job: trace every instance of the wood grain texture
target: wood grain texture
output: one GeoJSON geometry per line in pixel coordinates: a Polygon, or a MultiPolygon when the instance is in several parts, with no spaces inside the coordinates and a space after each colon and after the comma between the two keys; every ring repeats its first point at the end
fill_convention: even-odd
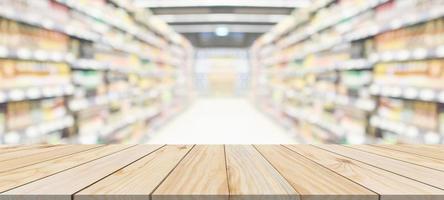
{"type": "Polygon", "coordinates": [[[305,200],[342,199],[353,199],[360,200],[371,199],[375,200],[379,198],[375,193],[331,171],[300,155],[282,146],[272,145],[258,145],[256,147],[265,157],[293,187],[301,196],[301,198],[305,200]]]}
{"type": "Polygon", "coordinates": [[[369,165],[352,159],[347,158],[313,146],[299,145],[288,145],[287,147],[309,159],[361,185],[377,193],[381,196],[380,200],[419,200],[444,199],[444,191],[436,188],[416,181],[378,168],[369,165]]]}
{"type": "Polygon", "coordinates": [[[28,149],[45,148],[57,146],[59,145],[43,144],[33,144],[31,145],[1,145],[0,148],[0,154],[5,153],[16,151],[24,150],[28,149]]]}
{"type": "Polygon", "coordinates": [[[74,196],[74,200],[131,200],[142,199],[146,200],[150,198],[150,195],[154,190],[167,176],[185,155],[189,152],[193,145],[168,145],[139,160],[131,165],[120,170],[81,191],[74,196]]]}
{"type": "Polygon", "coordinates": [[[0,194],[0,199],[17,200],[17,199],[24,200],[71,200],[71,195],[72,195],[105,177],[124,167],[145,156],[161,147],[161,145],[138,145],[111,155],[93,161],[45,178],[39,180],[0,194]]]}
{"type": "Polygon", "coordinates": [[[207,199],[224,200],[228,199],[229,194],[227,177],[225,165],[224,147],[221,145],[196,145],[179,164],[165,180],[155,191],[152,195],[152,200],[173,200],[177,199],[184,200],[202,200],[207,199]]]}
{"type": "MultiPolygon", "coordinates": [[[[6,172],[10,170],[17,169],[22,167],[27,166],[41,162],[54,159],[65,156],[84,151],[95,148],[100,147],[100,145],[70,145],[66,146],[62,146],[55,148],[49,148],[53,150],[41,152],[36,154],[32,154],[18,157],[4,161],[0,162],[0,172],[6,172]]],[[[41,149],[35,150],[37,151],[41,149]]]]}
{"type": "Polygon", "coordinates": [[[348,147],[337,145],[317,145],[321,148],[344,156],[352,159],[360,161],[379,168],[422,182],[436,187],[444,190],[444,172],[432,169],[409,163],[393,159],[378,155],[355,149],[348,147]]]}
{"type": "Polygon", "coordinates": [[[444,160],[415,155],[409,153],[383,148],[366,145],[365,146],[361,145],[352,145],[350,147],[368,152],[379,155],[391,158],[418,165],[435,169],[442,171],[444,171],[444,160]]]}
{"type": "Polygon", "coordinates": [[[72,146],[70,145],[45,145],[43,146],[38,146],[31,148],[27,148],[23,147],[23,149],[16,151],[12,151],[1,154],[0,155],[0,161],[4,161],[21,157],[38,154],[41,153],[51,151],[58,149],[66,148],[68,146],[72,146]]]}
{"type": "Polygon", "coordinates": [[[307,200],[364,199],[401,200],[444,199],[444,160],[438,158],[442,155],[443,145],[398,145],[394,146],[376,145],[343,146],[339,145],[318,145],[314,146],[300,145],[226,145],[182,145],[178,146],[148,145],[64,145],[58,146],[32,145],[30,146],[0,146],[0,150],[11,150],[0,155],[4,160],[0,162],[0,170],[8,169],[0,174],[0,200],[143,200],[205,200],[209,199],[222,200],[296,200],[300,199],[307,200]]]}
{"type": "Polygon", "coordinates": [[[225,145],[228,179],[229,183],[230,199],[249,200],[261,199],[286,200],[292,200],[299,199],[299,195],[285,179],[268,162],[253,146],[249,145],[225,145]]]}
{"type": "Polygon", "coordinates": [[[411,145],[404,144],[400,145],[375,145],[382,148],[386,148],[418,155],[424,156],[437,159],[444,160],[444,145],[411,145]]]}
{"type": "Polygon", "coordinates": [[[107,145],[105,146],[91,149],[86,151],[75,153],[75,154],[59,158],[43,162],[25,167],[1,173],[0,174],[0,193],[1,193],[25,184],[54,174],[90,161],[103,157],[130,147],[130,145],[107,145]]]}

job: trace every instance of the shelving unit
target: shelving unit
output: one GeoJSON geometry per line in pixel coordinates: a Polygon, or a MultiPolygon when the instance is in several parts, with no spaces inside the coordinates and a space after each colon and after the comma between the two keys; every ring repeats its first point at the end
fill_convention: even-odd
{"type": "Polygon", "coordinates": [[[193,48],[188,41],[146,10],[131,7],[127,1],[95,1],[51,0],[31,1],[20,0],[1,2],[0,22],[0,82],[0,143],[10,144],[48,142],[61,143],[65,142],[84,143],[119,142],[141,142],[154,126],[152,122],[167,115],[172,115],[171,111],[179,112],[187,105],[191,98],[188,94],[191,84],[188,79],[193,61],[193,48]]]}
{"type": "Polygon", "coordinates": [[[390,143],[444,143],[444,94],[443,90],[444,70],[444,2],[427,0],[423,1],[382,0],[362,1],[315,1],[311,7],[294,10],[292,15],[265,34],[255,42],[250,50],[255,79],[253,84],[256,103],[267,112],[273,111],[275,117],[280,121],[292,120],[291,128],[308,142],[362,143],[367,142],[390,143]]]}

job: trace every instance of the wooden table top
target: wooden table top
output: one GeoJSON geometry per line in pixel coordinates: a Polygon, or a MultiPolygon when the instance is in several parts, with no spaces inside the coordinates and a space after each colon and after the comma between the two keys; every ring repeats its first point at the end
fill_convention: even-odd
{"type": "Polygon", "coordinates": [[[354,199],[358,200],[375,199],[413,199],[444,199],[444,146],[434,145],[362,145],[351,146],[331,145],[149,145],[32,145],[30,146],[0,146],[0,200],[25,199],[41,200],[46,199],[105,200],[183,200],[224,199],[257,200],[277,199],[281,200],[354,199]]]}

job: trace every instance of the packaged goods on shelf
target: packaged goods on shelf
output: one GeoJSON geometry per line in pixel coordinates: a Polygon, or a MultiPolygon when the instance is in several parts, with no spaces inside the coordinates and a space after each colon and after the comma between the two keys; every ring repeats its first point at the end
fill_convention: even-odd
{"type": "Polygon", "coordinates": [[[440,134],[444,134],[444,106],[440,105],[439,112],[439,132],[440,134]]]}
{"type": "Polygon", "coordinates": [[[383,118],[390,120],[403,122],[404,123],[413,125],[418,127],[424,129],[437,132],[439,120],[437,104],[429,102],[413,101],[394,99],[385,98],[381,98],[379,103],[380,105],[377,110],[377,114],[383,118]]]}
{"type": "Polygon", "coordinates": [[[0,90],[7,90],[15,88],[24,88],[36,86],[66,85],[70,84],[70,67],[65,63],[58,63],[38,62],[32,61],[12,60],[0,59],[1,73],[0,80],[2,83],[0,86],[0,90]]]}
{"type": "Polygon", "coordinates": [[[188,73],[192,60],[192,47],[186,39],[173,31],[168,25],[157,20],[143,9],[135,9],[122,1],[92,1],[46,0],[33,1],[25,0],[8,0],[0,2],[0,82],[0,108],[5,108],[4,112],[0,110],[0,127],[4,127],[5,134],[0,134],[0,141],[7,143],[50,142],[58,143],[66,141],[85,143],[105,142],[114,139],[130,139],[134,142],[140,142],[149,131],[151,125],[149,119],[156,117],[175,102],[187,103],[186,92],[176,96],[175,90],[185,90],[187,81],[177,82],[179,75],[188,73]],[[156,21],[155,27],[147,22],[156,21]]]}
{"type": "Polygon", "coordinates": [[[109,115],[108,107],[104,106],[96,106],[98,107],[91,108],[87,110],[83,110],[76,113],[76,124],[79,141],[81,143],[94,143],[99,140],[99,138],[101,131],[106,124],[106,120],[109,115]]]}
{"type": "Polygon", "coordinates": [[[46,99],[39,101],[34,101],[14,102],[7,104],[6,111],[7,109],[7,121],[6,126],[8,131],[11,131],[20,129],[25,128],[34,124],[52,120],[63,117],[68,113],[64,105],[65,102],[63,98],[55,98],[53,99],[46,99]]]}
{"type": "Polygon", "coordinates": [[[16,143],[23,142],[21,143],[36,142],[50,142],[49,139],[60,138],[66,135],[66,129],[73,125],[72,116],[69,115],[67,110],[64,106],[65,103],[63,98],[55,98],[53,99],[46,99],[39,101],[12,102],[6,105],[6,131],[4,135],[4,142],[9,143],[16,143]]]}
{"type": "Polygon", "coordinates": [[[5,131],[5,126],[6,124],[5,121],[6,123],[5,119],[6,119],[4,106],[0,105],[0,135],[3,135],[5,131]]]}
{"type": "MultiPolygon", "coordinates": [[[[276,101],[274,113],[289,113],[289,118],[296,118],[296,133],[318,142],[332,141],[340,143],[359,143],[374,141],[393,143],[411,142],[415,140],[430,143],[444,142],[443,136],[439,134],[442,120],[440,110],[444,101],[444,93],[442,88],[444,51],[443,40],[444,5],[442,1],[424,0],[426,1],[379,0],[375,1],[331,1],[327,3],[313,3],[322,6],[296,10],[295,13],[310,13],[305,20],[290,19],[295,22],[282,22],[258,39],[251,48],[251,58],[255,68],[269,70],[257,70],[259,77],[264,77],[260,82],[254,83],[254,87],[273,88],[279,82],[280,93],[286,94],[290,101],[276,101]],[[317,115],[312,118],[307,113],[317,115]]],[[[262,101],[264,93],[256,93],[257,101],[262,101]]]]}
{"type": "Polygon", "coordinates": [[[42,50],[50,52],[68,52],[69,41],[69,37],[61,33],[56,32],[48,30],[42,29],[10,20],[6,19],[0,19],[0,35],[1,33],[0,45],[4,48],[18,50],[19,55],[28,53],[30,51],[42,50]]]}
{"type": "Polygon", "coordinates": [[[376,51],[380,52],[389,51],[403,50],[409,48],[425,48],[425,49],[439,46],[444,44],[444,18],[435,20],[409,27],[395,30],[378,35],[375,37],[375,41],[376,51]]]}
{"type": "Polygon", "coordinates": [[[400,62],[380,63],[376,65],[374,71],[375,75],[375,79],[374,83],[381,85],[393,85],[401,87],[406,87],[410,86],[415,87],[430,88],[439,89],[443,89],[444,82],[444,59],[430,59],[432,60],[410,61],[404,62],[400,62]]]}

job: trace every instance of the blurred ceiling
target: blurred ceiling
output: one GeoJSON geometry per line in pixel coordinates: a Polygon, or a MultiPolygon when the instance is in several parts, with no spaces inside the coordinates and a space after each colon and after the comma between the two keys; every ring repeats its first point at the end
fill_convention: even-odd
{"type": "Polygon", "coordinates": [[[267,31],[278,22],[290,14],[295,8],[307,6],[310,0],[134,0],[136,6],[144,7],[151,10],[153,14],[159,17],[173,27],[176,31],[185,35],[192,43],[196,47],[208,48],[215,47],[221,47],[244,48],[249,47],[256,38],[267,31]]]}

